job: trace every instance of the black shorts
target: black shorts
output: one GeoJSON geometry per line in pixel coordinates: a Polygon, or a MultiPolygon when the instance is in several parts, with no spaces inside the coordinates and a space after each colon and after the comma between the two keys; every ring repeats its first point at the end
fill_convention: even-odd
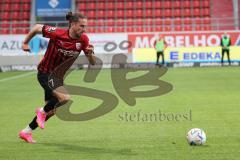
{"type": "Polygon", "coordinates": [[[52,93],[53,90],[61,86],[63,86],[63,79],[54,77],[53,75],[39,72],[38,73],[37,77],[40,84],[44,90],[45,94],[45,101],[49,101],[52,97],[54,97],[52,93]]]}

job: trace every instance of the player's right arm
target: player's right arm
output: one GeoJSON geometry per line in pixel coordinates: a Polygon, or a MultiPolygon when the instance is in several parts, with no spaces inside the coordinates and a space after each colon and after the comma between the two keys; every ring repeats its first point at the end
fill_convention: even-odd
{"type": "Polygon", "coordinates": [[[24,40],[22,45],[22,49],[25,51],[30,51],[29,45],[28,44],[31,39],[37,34],[39,33],[43,33],[42,32],[43,25],[39,24],[36,24],[27,35],[24,40]]]}

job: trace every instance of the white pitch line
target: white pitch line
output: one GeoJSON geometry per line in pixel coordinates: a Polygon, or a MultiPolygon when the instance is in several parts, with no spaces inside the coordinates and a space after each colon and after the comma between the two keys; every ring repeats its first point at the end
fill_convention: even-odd
{"type": "Polygon", "coordinates": [[[3,82],[16,79],[26,77],[28,76],[36,73],[36,71],[32,72],[26,73],[19,75],[6,78],[0,79],[0,82],[3,82]]]}

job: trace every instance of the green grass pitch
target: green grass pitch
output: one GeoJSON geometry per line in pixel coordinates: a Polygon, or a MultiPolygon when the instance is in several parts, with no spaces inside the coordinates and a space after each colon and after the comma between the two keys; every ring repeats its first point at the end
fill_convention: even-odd
{"type": "MultiPolygon", "coordinates": [[[[127,105],[117,94],[113,87],[111,80],[111,75],[109,69],[102,70],[94,83],[89,83],[83,82],[83,76],[85,72],[84,70],[73,71],[66,80],[67,83],[96,89],[109,92],[118,97],[119,103],[117,107],[109,113],[93,120],[81,122],[69,122],[63,121],[55,117],[48,121],[44,130],[37,129],[33,134],[36,144],[28,144],[19,139],[17,135],[19,131],[27,125],[34,115],[35,107],[44,105],[42,89],[38,83],[36,77],[36,73],[22,72],[14,72],[0,73],[0,97],[1,101],[0,122],[1,126],[0,133],[0,160],[42,160],[46,159],[57,160],[71,159],[72,160],[80,159],[85,160],[121,160],[125,159],[138,160],[151,160],[155,159],[172,160],[188,160],[192,159],[203,160],[235,160],[239,159],[240,153],[240,115],[240,75],[239,67],[210,67],[208,68],[170,68],[166,74],[161,79],[172,84],[174,88],[171,92],[158,97],[138,98],[136,106],[132,107],[127,105]],[[167,114],[184,114],[188,117],[179,121],[174,120],[150,121],[127,121],[125,114],[133,115],[139,113],[148,115],[160,111],[167,114]],[[205,145],[196,147],[188,146],[186,139],[186,134],[188,130],[196,127],[201,128],[207,133],[207,141],[205,145]]],[[[82,96],[71,96],[74,102],[71,107],[71,111],[75,113],[85,112],[94,108],[101,101],[82,96]]]]}

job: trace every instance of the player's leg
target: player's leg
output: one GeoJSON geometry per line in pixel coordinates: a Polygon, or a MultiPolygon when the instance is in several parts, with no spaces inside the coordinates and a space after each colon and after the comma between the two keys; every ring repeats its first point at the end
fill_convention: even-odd
{"type": "Polygon", "coordinates": [[[231,65],[230,56],[229,50],[226,50],[226,52],[228,60],[229,65],[231,65]]]}
{"type": "Polygon", "coordinates": [[[223,64],[224,54],[225,52],[223,48],[222,50],[221,63],[222,66],[223,64]]]}
{"type": "Polygon", "coordinates": [[[159,63],[160,52],[157,52],[156,56],[157,54],[156,59],[156,65],[160,64],[159,63]]]}
{"type": "Polygon", "coordinates": [[[165,64],[164,53],[165,52],[161,52],[162,58],[162,65],[164,65],[165,64]]]}

